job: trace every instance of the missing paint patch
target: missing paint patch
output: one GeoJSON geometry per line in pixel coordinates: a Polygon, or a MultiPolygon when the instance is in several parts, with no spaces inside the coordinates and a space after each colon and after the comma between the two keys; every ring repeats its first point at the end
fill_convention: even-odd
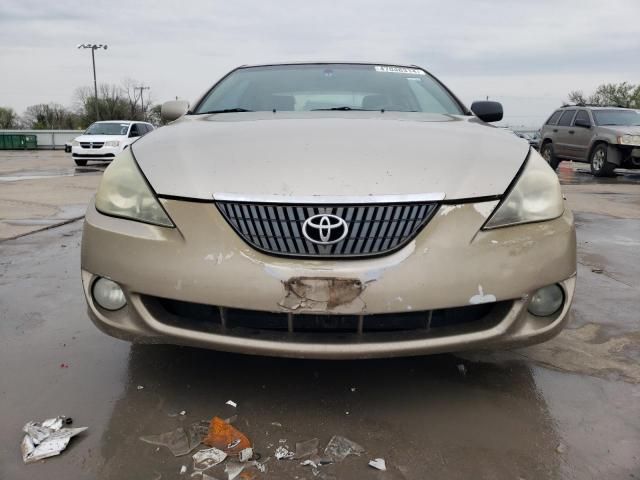
{"type": "Polygon", "coordinates": [[[329,278],[295,277],[283,282],[285,290],[285,295],[278,305],[291,310],[303,309],[307,310],[320,311],[332,310],[339,307],[348,306],[353,306],[354,302],[359,301],[361,305],[355,305],[360,309],[364,307],[364,303],[359,297],[367,286],[361,280],[357,279],[329,278]]]}

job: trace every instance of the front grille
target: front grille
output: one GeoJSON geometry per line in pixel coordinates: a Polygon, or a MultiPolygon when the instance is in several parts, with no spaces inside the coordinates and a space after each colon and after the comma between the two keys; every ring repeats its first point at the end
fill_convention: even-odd
{"type": "MultiPolygon", "coordinates": [[[[336,206],[273,204],[218,201],[217,205],[223,215],[239,235],[248,243],[255,248],[268,253],[287,256],[322,257],[351,257],[379,255],[391,252],[401,247],[413,238],[427,223],[437,208],[438,203],[420,203],[345,205],[336,206]],[[308,240],[302,233],[304,222],[312,216],[326,214],[342,218],[347,224],[347,233],[343,239],[327,245],[318,244],[308,240]]],[[[333,235],[327,241],[336,241],[333,235]]],[[[314,235],[308,235],[315,240],[314,235]]]]}
{"type": "Polygon", "coordinates": [[[97,149],[102,148],[104,144],[104,142],[80,142],[80,146],[85,149],[92,149],[90,148],[97,149]]]}
{"type": "Polygon", "coordinates": [[[449,332],[453,329],[458,332],[487,328],[500,321],[512,305],[512,301],[506,301],[434,310],[405,312],[382,314],[356,315],[272,312],[221,307],[149,296],[142,296],[143,301],[152,314],[160,321],[176,326],[205,332],[234,334],[265,333],[281,333],[305,335],[312,334],[352,334],[362,338],[371,335],[376,341],[380,340],[379,334],[393,332],[420,332],[424,334],[449,332]]]}
{"type": "Polygon", "coordinates": [[[96,159],[113,158],[115,157],[115,154],[111,153],[103,154],[98,153],[94,154],[84,154],[74,153],[73,156],[75,158],[92,158],[96,159]]]}

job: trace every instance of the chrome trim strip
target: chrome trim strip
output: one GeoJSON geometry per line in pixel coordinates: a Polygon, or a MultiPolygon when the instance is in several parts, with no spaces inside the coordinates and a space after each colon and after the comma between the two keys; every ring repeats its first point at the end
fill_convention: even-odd
{"type": "Polygon", "coordinates": [[[372,195],[355,196],[347,195],[315,195],[293,196],[278,194],[242,194],[221,192],[217,192],[212,195],[215,201],[243,202],[252,203],[295,204],[331,204],[344,205],[361,204],[365,205],[370,204],[385,204],[402,203],[435,202],[441,201],[445,199],[445,192],[435,192],[419,194],[394,194],[372,195]]]}

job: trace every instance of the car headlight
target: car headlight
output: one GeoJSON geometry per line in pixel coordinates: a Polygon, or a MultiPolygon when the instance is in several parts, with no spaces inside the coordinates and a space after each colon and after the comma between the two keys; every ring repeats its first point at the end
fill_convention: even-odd
{"type": "Polygon", "coordinates": [[[105,171],[97,192],[95,203],[96,209],[102,213],[166,227],[174,227],[174,225],[160,204],[141,172],[129,148],[119,154],[105,171]]]}
{"type": "Polygon", "coordinates": [[[635,145],[640,146],[640,135],[623,135],[617,137],[618,143],[624,145],[635,145]]]}
{"type": "Polygon", "coordinates": [[[75,140],[75,139],[70,142],[71,146],[79,146],[80,144],[80,142],[76,141],[78,140],[75,140]]]}
{"type": "Polygon", "coordinates": [[[483,227],[488,229],[526,223],[550,220],[561,216],[564,211],[564,204],[559,181],[555,172],[541,156],[538,152],[531,150],[525,166],[514,186],[483,227]]]}
{"type": "Polygon", "coordinates": [[[112,141],[106,141],[105,144],[106,147],[117,147],[120,145],[120,141],[114,140],[110,140],[112,141]]]}

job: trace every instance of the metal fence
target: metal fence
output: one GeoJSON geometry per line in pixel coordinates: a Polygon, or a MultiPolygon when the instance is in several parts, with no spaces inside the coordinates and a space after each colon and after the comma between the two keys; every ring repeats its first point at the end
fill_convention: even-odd
{"type": "Polygon", "coordinates": [[[0,134],[15,134],[36,135],[38,149],[64,149],[64,145],[83,133],[83,130],[25,130],[13,129],[11,130],[0,130],[0,134]]]}

